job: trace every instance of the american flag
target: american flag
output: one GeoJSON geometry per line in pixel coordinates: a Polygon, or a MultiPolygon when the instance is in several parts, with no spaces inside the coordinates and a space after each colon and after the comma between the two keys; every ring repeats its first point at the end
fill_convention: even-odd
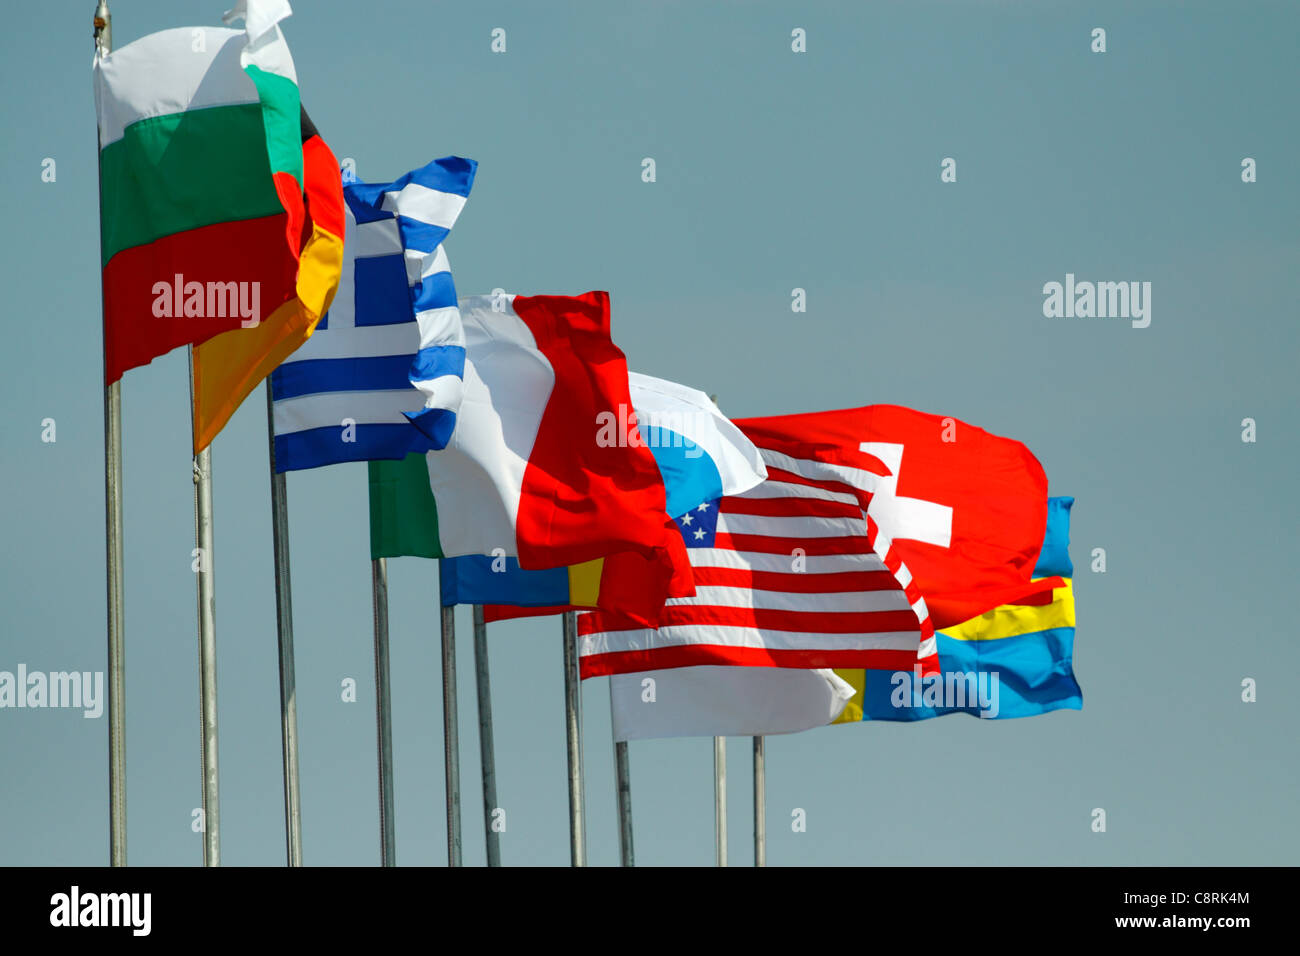
{"type": "Polygon", "coordinates": [[[862,471],[885,477],[890,471],[874,456],[827,446],[779,441],[769,435],[758,441],[769,479],[745,494],[704,502],[675,520],[687,547],[696,586],[695,596],[668,600],[655,630],[608,611],[578,615],[581,677],[710,664],[807,668],[864,668],[911,672],[918,663],[925,674],[939,671],[935,640],[925,602],[888,538],[866,514],[869,495],[863,491],[862,471]]]}

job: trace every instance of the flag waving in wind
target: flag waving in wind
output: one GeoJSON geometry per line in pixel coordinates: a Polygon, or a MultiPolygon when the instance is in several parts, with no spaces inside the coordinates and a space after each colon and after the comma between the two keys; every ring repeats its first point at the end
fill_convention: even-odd
{"type": "Polygon", "coordinates": [[[431,497],[425,501],[427,530],[416,543],[419,553],[401,549],[415,502],[403,474],[409,462],[371,462],[371,555],[421,553],[437,558],[479,553],[514,558],[526,569],[570,566],[627,550],[651,556],[675,534],[667,524],[664,484],[652,452],[639,443],[598,439],[603,416],[631,405],[626,360],[610,338],[609,295],[593,292],[577,297],[495,295],[460,299],[460,310],[465,336],[464,396],[449,444],[425,455],[431,497]]]}
{"type": "Polygon", "coordinates": [[[344,238],[344,205],[336,157],[317,132],[304,110],[301,115],[301,134],[303,141],[305,220],[296,282],[297,298],[279,307],[270,317],[252,327],[222,333],[194,347],[192,368],[193,420],[196,452],[207,446],[255,387],[309,337],[332,302],[341,279],[344,238]]]}
{"type": "Polygon", "coordinates": [[[924,595],[936,628],[962,622],[1030,590],[1032,572],[1044,537],[1047,515],[1047,480],[1040,463],[1024,445],[953,418],[927,414],[899,406],[879,405],[852,409],[736,421],[761,447],[766,437],[780,438],[794,428],[808,440],[845,453],[861,452],[875,456],[888,467],[884,476],[858,470],[849,477],[854,487],[870,495],[869,514],[894,543],[924,595]]]}
{"type": "Polygon", "coordinates": [[[783,433],[776,418],[760,435],[742,428],[760,449],[768,474],[767,480],[743,494],[700,503],[676,521],[689,553],[696,591],[693,597],[671,599],[662,610],[657,628],[647,628],[618,615],[595,611],[578,616],[582,677],[708,664],[802,668],[854,667],[932,671],[937,667],[933,634],[925,604],[890,539],[867,514],[869,499],[858,487],[862,474],[886,479],[889,470],[872,455],[807,442],[796,416],[783,433]]]}
{"type": "MultiPolygon", "coordinates": [[[[684,544],[677,534],[669,535],[670,548],[648,559],[632,553],[610,555],[568,568],[526,572],[507,561],[486,556],[468,556],[444,560],[440,572],[443,604],[483,604],[486,621],[557,613],[578,609],[615,610],[648,624],[654,624],[666,599],[694,594],[693,580],[684,544]]],[[[743,493],[763,481],[767,472],[757,449],[702,391],[658,378],[630,372],[629,385],[632,406],[605,413],[596,440],[615,444],[621,439],[642,444],[653,454],[664,484],[668,516],[678,516],[692,510],[700,502],[743,493]]]]}
{"type": "Polygon", "coordinates": [[[309,340],[271,375],[277,471],[299,470],[341,462],[404,458],[407,454],[445,447],[453,429],[461,396],[465,349],[456,294],[443,242],[463,207],[478,168],[474,160],[446,156],[387,184],[349,183],[343,187],[345,237],[341,285],[330,309],[309,340]]]}
{"type": "Polygon", "coordinates": [[[419,347],[408,376],[424,398],[424,410],[405,414],[428,437],[434,449],[445,447],[455,426],[456,413],[462,399],[465,358],[465,344],[456,294],[442,243],[462,211],[478,168],[476,162],[451,156],[414,171],[385,186],[357,185],[350,191],[357,200],[357,224],[394,221],[403,246],[409,284],[410,305],[419,333],[419,347]]]}
{"type": "Polygon", "coordinates": [[[1019,717],[1081,706],[1081,695],[1072,671],[1074,612],[1068,553],[1070,498],[1047,498],[1042,468],[1024,446],[953,419],[888,406],[738,421],[760,446],[796,433],[818,443],[829,457],[867,451],[888,460],[888,469],[838,469],[846,486],[868,497],[867,514],[889,529],[893,549],[905,562],[933,620],[945,622],[934,638],[939,666],[932,674],[912,668],[836,668],[833,674],[784,668],[690,667],[653,672],[660,700],[672,701],[672,712],[640,705],[638,674],[611,680],[616,738],[789,733],[826,723],[828,710],[836,723],[876,719],[907,721],[958,711],[989,718],[1019,717]],[[1037,544],[1026,545],[1027,536],[1037,534],[1037,544]]]}
{"type": "Polygon", "coordinates": [[[1082,694],[1073,672],[1075,613],[1072,580],[1073,568],[1068,555],[1069,523],[1073,497],[1049,498],[1047,528],[1034,571],[1035,592],[1010,600],[970,619],[945,628],[936,635],[942,678],[923,678],[904,672],[885,674],[843,669],[836,674],[853,687],[854,695],[835,723],[869,720],[913,721],[958,712],[994,720],[1038,715],[1059,709],[1082,709],[1082,694]]]}
{"type": "Polygon", "coordinates": [[[100,146],[101,241],[105,322],[105,383],[181,345],[201,343],[220,333],[255,326],[295,300],[304,217],[304,159],[300,100],[294,63],[277,23],[290,12],[286,2],[249,0],[231,11],[230,19],[246,14],[246,29],[180,28],[153,33],[96,59],[94,70],[100,146]]]}

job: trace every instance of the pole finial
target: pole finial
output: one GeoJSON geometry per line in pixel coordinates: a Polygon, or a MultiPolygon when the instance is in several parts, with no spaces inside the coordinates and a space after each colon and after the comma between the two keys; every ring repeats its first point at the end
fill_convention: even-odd
{"type": "Polygon", "coordinates": [[[108,8],[107,0],[98,0],[93,17],[94,32],[93,33],[96,51],[103,54],[109,53],[112,48],[112,37],[111,14],[108,8]]]}

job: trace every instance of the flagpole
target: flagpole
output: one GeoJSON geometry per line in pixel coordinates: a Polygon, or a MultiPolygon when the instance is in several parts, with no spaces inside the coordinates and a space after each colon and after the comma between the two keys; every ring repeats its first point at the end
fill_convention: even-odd
{"type": "Polygon", "coordinates": [[[754,810],[754,867],[766,867],[765,789],[765,737],[756,735],[753,739],[753,788],[754,810]]]}
{"type": "MultiPolygon", "coordinates": [[[[714,791],[715,813],[715,865],[724,868],[727,864],[726,777],[726,737],[714,736],[714,791]]],[[[717,406],[717,394],[709,395],[712,402],[717,406]]]]}
{"type": "MultiPolygon", "coordinates": [[[[205,866],[218,866],[220,861],[217,705],[216,672],[214,572],[211,472],[211,449],[209,445],[192,458],[195,516],[195,541],[198,552],[197,577],[200,689],[201,756],[203,784],[203,857],[205,866]]],[[[191,388],[193,381],[193,346],[188,347],[191,388]]]]}
{"type": "Polygon", "coordinates": [[[493,816],[497,807],[494,748],[486,627],[483,606],[475,604],[473,608],[473,627],[482,783],[487,866],[500,867],[500,848],[499,833],[493,826],[493,816]]]}
{"type": "MultiPolygon", "coordinates": [[[[619,828],[620,865],[626,867],[635,867],[634,858],[628,741],[621,741],[613,738],[614,747],[617,806],[619,828]]],[[[613,677],[609,680],[612,737],[615,726],[613,677]]]]}
{"type": "MultiPolygon", "coordinates": [[[[110,865],[126,866],[125,686],[123,584],[121,404],[120,379],[106,386],[104,396],[107,634],[109,770],[110,865]]],[[[108,55],[112,48],[112,19],[106,0],[99,0],[93,15],[94,39],[97,55],[108,55]]]]}
{"type": "Polygon", "coordinates": [[[386,558],[372,559],[372,602],[373,606],[379,799],[381,850],[381,866],[395,866],[395,830],[393,756],[392,745],[387,576],[386,558]]]}
{"type": "Polygon", "coordinates": [[[726,794],[726,737],[716,736],[712,739],[714,743],[714,792],[715,814],[715,864],[720,867],[727,867],[727,817],[726,794]]]}
{"type": "Polygon", "coordinates": [[[461,867],[461,836],[457,707],[455,661],[455,605],[441,607],[441,628],[443,693],[444,745],[448,856],[448,867],[461,867]]]}
{"type": "Polygon", "coordinates": [[[567,763],[568,769],[571,866],[586,867],[586,846],[580,710],[580,682],[577,647],[576,612],[568,611],[562,615],[567,763]]]}
{"type": "Polygon", "coordinates": [[[296,704],[296,674],[294,654],[288,535],[286,476],[276,470],[274,412],[270,378],[265,381],[268,419],[268,457],[270,472],[273,549],[280,687],[280,714],[281,718],[287,865],[293,867],[302,866],[302,853],[298,739],[296,704]]]}
{"type": "Polygon", "coordinates": [[[635,867],[634,858],[628,742],[615,740],[614,745],[618,815],[619,824],[620,864],[625,867],[635,867]]]}

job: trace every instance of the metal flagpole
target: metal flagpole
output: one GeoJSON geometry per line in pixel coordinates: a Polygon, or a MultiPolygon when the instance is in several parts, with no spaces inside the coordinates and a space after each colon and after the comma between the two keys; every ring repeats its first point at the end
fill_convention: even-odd
{"type": "Polygon", "coordinates": [[[444,749],[445,765],[448,859],[448,867],[459,867],[461,863],[461,838],[458,735],[455,660],[455,606],[443,606],[441,610],[441,631],[443,686],[444,749]]]}
{"type": "MultiPolygon", "coordinates": [[[[726,770],[726,737],[714,736],[714,791],[715,813],[715,864],[720,867],[727,867],[726,770]]],[[[712,394],[709,399],[717,406],[717,394],[712,394]]]]}
{"type": "MultiPolygon", "coordinates": [[[[123,587],[122,487],[120,379],[105,387],[104,402],[107,627],[107,651],[108,687],[110,860],[111,866],[126,866],[125,685],[123,587]]],[[[111,15],[105,0],[99,0],[93,15],[94,39],[97,55],[108,55],[112,48],[111,15]]]]}
{"type": "MultiPolygon", "coordinates": [[[[633,837],[628,742],[613,738],[614,747],[617,805],[619,829],[620,865],[626,867],[634,867],[633,837]]],[[[612,734],[615,727],[613,677],[609,682],[612,734]]]]}
{"type": "Polygon", "coordinates": [[[726,796],[726,737],[714,736],[714,791],[715,813],[715,864],[720,867],[727,867],[727,819],[726,796]]]}
{"type": "Polygon", "coordinates": [[[753,739],[753,787],[754,809],[754,864],[757,868],[766,866],[765,790],[765,737],[756,735],[753,739]]]}
{"type": "Polygon", "coordinates": [[[375,672],[381,851],[381,865],[395,867],[394,777],[393,772],[387,580],[386,558],[372,559],[372,596],[374,623],[375,672]]]}
{"type": "Polygon", "coordinates": [[[627,741],[615,741],[614,745],[619,827],[620,862],[623,867],[634,867],[634,857],[628,745],[627,741]]]}
{"type": "Polygon", "coordinates": [[[499,832],[494,827],[493,817],[497,807],[494,750],[486,626],[482,605],[473,605],[473,627],[482,783],[487,865],[491,867],[500,867],[500,849],[499,832]]]}
{"type": "MultiPolygon", "coordinates": [[[[217,866],[220,862],[219,835],[218,760],[214,571],[211,472],[211,450],[209,445],[193,457],[193,468],[197,561],[200,691],[201,753],[203,784],[203,854],[205,866],[217,866]]],[[[193,346],[188,349],[191,387],[193,382],[193,346]]]]}
{"type": "Polygon", "coordinates": [[[276,471],[274,413],[270,378],[266,382],[266,392],[268,419],[268,447],[270,474],[274,569],[279,660],[280,694],[287,864],[292,867],[302,865],[302,851],[296,689],[289,559],[286,476],[276,471]]]}
{"type": "Polygon", "coordinates": [[[562,615],[567,762],[568,766],[571,866],[586,867],[586,846],[580,710],[580,679],[578,663],[576,613],[569,610],[562,615]]]}

